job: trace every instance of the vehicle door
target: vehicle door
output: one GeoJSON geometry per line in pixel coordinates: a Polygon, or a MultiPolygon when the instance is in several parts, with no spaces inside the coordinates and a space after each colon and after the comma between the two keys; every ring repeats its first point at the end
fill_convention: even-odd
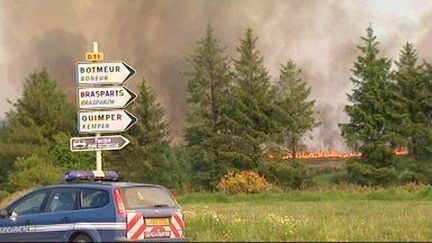
{"type": "Polygon", "coordinates": [[[61,188],[57,188],[53,189],[49,196],[45,210],[44,216],[36,220],[36,223],[39,225],[37,230],[41,231],[50,232],[44,236],[44,241],[49,241],[60,242],[65,240],[65,236],[70,234],[69,232],[73,231],[74,225],[77,221],[76,213],[78,208],[78,189],[71,187],[65,187],[61,188]]]}
{"type": "Polygon", "coordinates": [[[44,240],[44,236],[39,233],[35,224],[36,220],[43,217],[43,213],[50,190],[42,189],[43,190],[38,190],[27,195],[15,202],[6,209],[8,213],[8,218],[2,219],[0,221],[0,241],[19,242],[35,242],[44,240]]]}
{"type": "Polygon", "coordinates": [[[115,208],[110,198],[110,190],[91,188],[81,188],[79,208],[76,213],[76,216],[80,219],[76,226],[76,230],[80,230],[86,232],[95,241],[103,241],[101,242],[113,241],[117,229],[123,226],[124,230],[124,223],[120,223],[116,222],[115,208]]]}

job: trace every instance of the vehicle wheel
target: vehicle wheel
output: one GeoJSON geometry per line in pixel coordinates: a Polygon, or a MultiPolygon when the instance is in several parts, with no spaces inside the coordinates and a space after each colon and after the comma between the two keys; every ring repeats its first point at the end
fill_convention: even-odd
{"type": "Polygon", "coordinates": [[[92,242],[91,238],[84,234],[80,234],[78,235],[71,241],[74,242],[89,243],[90,243],[92,242]]]}

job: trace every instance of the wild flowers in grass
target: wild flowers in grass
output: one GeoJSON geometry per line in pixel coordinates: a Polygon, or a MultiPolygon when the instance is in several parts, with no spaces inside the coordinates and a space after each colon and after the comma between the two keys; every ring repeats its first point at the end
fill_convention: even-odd
{"type": "Polygon", "coordinates": [[[279,215],[275,213],[262,214],[258,211],[250,211],[250,213],[243,211],[238,212],[234,210],[226,211],[213,209],[207,206],[196,208],[185,210],[185,217],[191,227],[193,223],[193,230],[197,229],[205,228],[217,234],[213,237],[229,241],[241,239],[245,237],[259,237],[256,239],[266,239],[266,234],[269,237],[275,237],[280,240],[289,239],[292,235],[297,233],[308,224],[309,220],[305,217],[297,217],[289,215],[279,215]]]}

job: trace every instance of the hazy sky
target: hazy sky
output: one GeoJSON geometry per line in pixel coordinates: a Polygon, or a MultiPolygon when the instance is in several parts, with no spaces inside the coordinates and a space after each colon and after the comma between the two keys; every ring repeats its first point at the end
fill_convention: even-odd
{"type": "Polygon", "coordinates": [[[20,96],[23,81],[30,72],[46,67],[73,102],[76,86],[73,79],[74,62],[83,60],[84,51],[89,51],[93,40],[98,41],[100,50],[104,52],[107,60],[123,60],[137,69],[139,74],[125,84],[134,90],[143,77],[149,78],[151,86],[158,92],[159,97],[167,112],[166,118],[171,122],[171,135],[177,138],[181,137],[185,106],[185,81],[180,73],[185,70],[184,58],[191,50],[192,44],[202,35],[207,24],[212,23],[219,38],[227,48],[227,53],[234,58],[239,57],[235,49],[246,27],[252,27],[259,38],[258,45],[274,82],[277,78],[280,65],[291,58],[303,68],[306,79],[313,89],[313,97],[316,101],[317,117],[323,124],[313,131],[313,139],[306,143],[315,148],[344,147],[336,124],[346,119],[342,109],[347,102],[346,94],[350,89],[350,68],[359,51],[355,48],[369,23],[375,28],[384,55],[397,59],[398,49],[408,40],[417,46],[421,57],[430,61],[432,54],[432,33],[430,25],[432,21],[432,0],[287,0],[283,1],[271,0],[220,0],[216,1],[192,0],[79,0],[0,0],[0,119],[11,107],[6,100],[14,101],[20,96]]]}

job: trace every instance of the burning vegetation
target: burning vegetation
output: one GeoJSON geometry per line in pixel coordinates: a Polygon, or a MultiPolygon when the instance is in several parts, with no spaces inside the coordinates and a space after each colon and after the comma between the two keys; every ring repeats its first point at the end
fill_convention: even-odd
{"type": "MultiPolygon", "coordinates": [[[[266,151],[264,153],[268,158],[273,159],[282,159],[284,160],[296,158],[299,159],[340,159],[359,158],[362,154],[359,152],[353,151],[347,152],[343,152],[333,149],[328,150],[308,151],[302,151],[295,153],[295,158],[291,152],[283,153],[277,153],[266,151]]],[[[397,156],[402,156],[408,154],[407,150],[403,148],[397,148],[393,150],[393,154],[397,156]]]]}

